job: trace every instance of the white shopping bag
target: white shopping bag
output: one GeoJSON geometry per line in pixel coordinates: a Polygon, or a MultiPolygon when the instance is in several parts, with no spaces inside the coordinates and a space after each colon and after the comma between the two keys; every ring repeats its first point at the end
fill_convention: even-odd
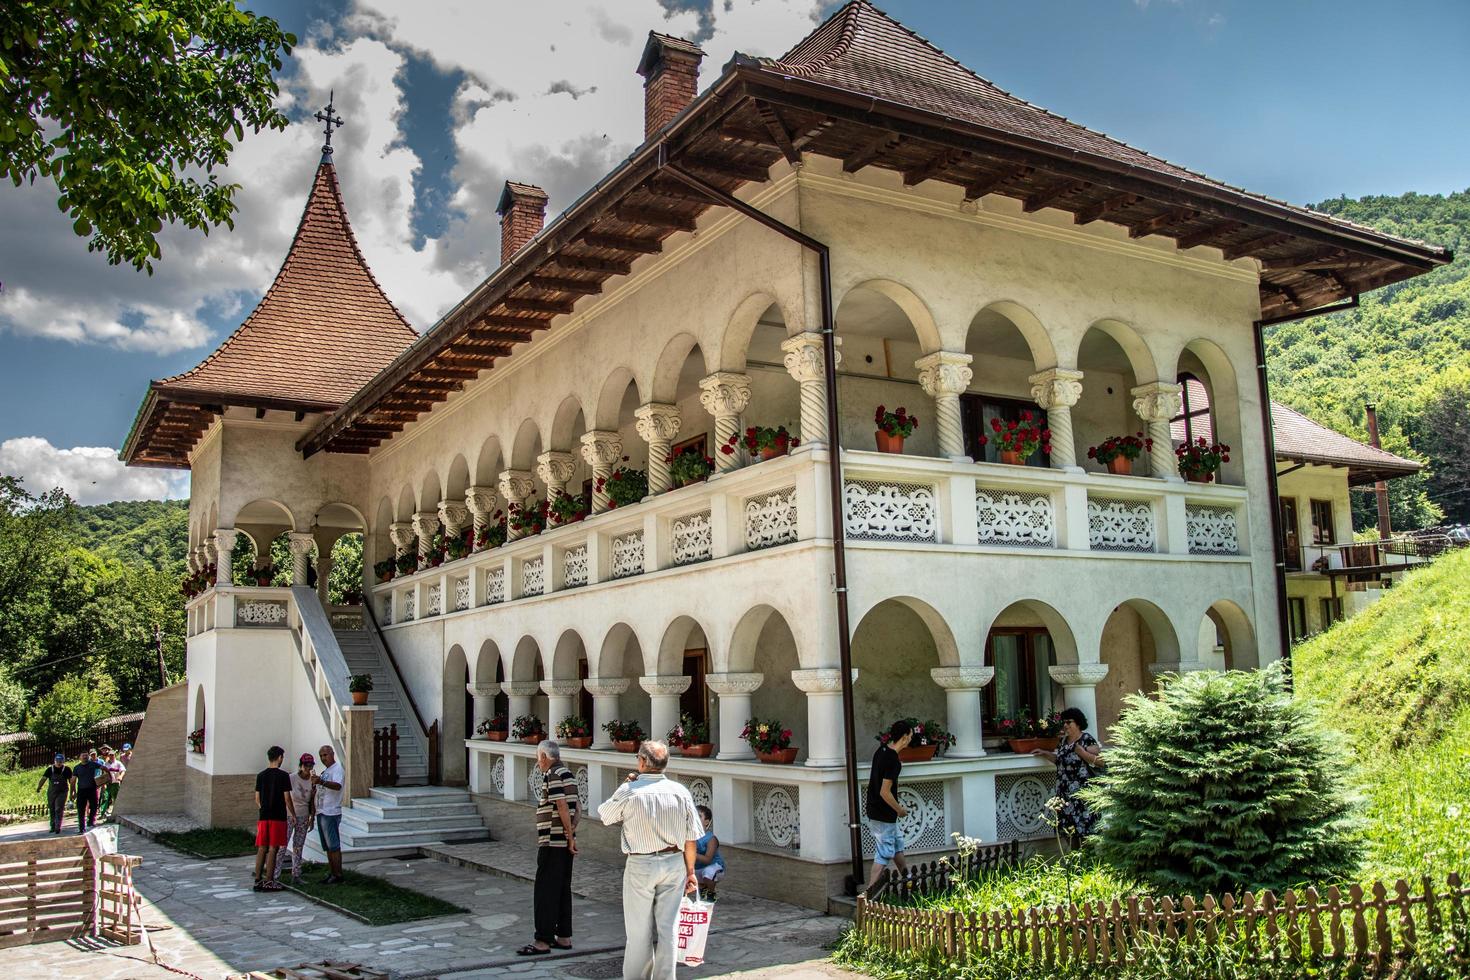
{"type": "Polygon", "coordinates": [[[714,903],[701,901],[685,896],[681,901],[677,934],[678,956],[675,963],[684,966],[697,966],[703,963],[714,903]]]}

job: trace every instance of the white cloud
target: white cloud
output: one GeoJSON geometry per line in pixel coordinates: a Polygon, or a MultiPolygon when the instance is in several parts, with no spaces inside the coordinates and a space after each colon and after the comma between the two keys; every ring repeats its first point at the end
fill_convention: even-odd
{"type": "Polygon", "coordinates": [[[0,474],[21,477],[28,492],[35,494],[60,486],[80,504],[94,504],[122,500],[153,499],[180,499],[188,496],[188,474],[169,470],[127,467],[117,458],[116,450],[105,447],[57,448],[44,438],[30,436],[8,439],[0,443],[0,474]]]}

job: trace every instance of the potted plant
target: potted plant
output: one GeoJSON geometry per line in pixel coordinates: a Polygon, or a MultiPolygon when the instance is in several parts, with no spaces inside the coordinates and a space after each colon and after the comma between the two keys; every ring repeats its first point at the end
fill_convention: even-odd
{"type": "Polygon", "coordinates": [[[395,562],[393,558],[386,558],[374,564],[373,568],[376,579],[378,583],[388,582],[393,577],[395,569],[395,562]]]}
{"type": "Polygon", "coordinates": [[[1199,437],[1194,443],[1187,442],[1176,448],[1179,472],[1190,482],[1207,483],[1213,482],[1216,474],[1224,462],[1228,462],[1230,449],[1229,445],[1209,443],[1204,437],[1199,437]]]}
{"type": "Polygon", "coordinates": [[[191,752],[198,754],[204,754],[205,733],[205,729],[201,727],[189,733],[187,737],[191,752]]]}
{"type": "Polygon", "coordinates": [[[587,720],[578,715],[571,715],[559,722],[556,728],[557,737],[566,747],[578,749],[586,749],[592,744],[591,727],[587,720]]]}
{"type": "Polygon", "coordinates": [[[775,764],[790,764],[794,762],[798,749],[790,745],[792,734],[791,730],[783,727],[779,720],[764,722],[752,717],[746,723],[740,737],[750,745],[762,763],[775,764]]]}
{"type": "Polygon", "coordinates": [[[254,583],[258,586],[263,587],[270,586],[276,574],[276,569],[272,564],[268,563],[260,567],[252,569],[249,574],[254,583]]]}
{"type": "MultiPolygon", "coordinates": [[[[921,721],[917,718],[906,718],[912,731],[912,736],[908,746],[897,752],[902,762],[914,762],[929,761],[938,753],[952,746],[957,740],[936,720],[921,721]]],[[[876,740],[885,745],[890,741],[889,734],[886,729],[875,736],[876,740]]]]}
{"type": "MultiPolygon", "coordinates": [[[[998,418],[992,418],[991,425],[997,444],[1001,462],[1010,465],[1022,465],[1038,448],[1049,454],[1051,431],[1035,423],[1033,414],[1028,410],[1020,412],[1020,420],[1003,421],[998,418]]],[[[987,444],[990,438],[982,435],[979,440],[981,445],[987,444]]]]}
{"type": "Polygon", "coordinates": [[[412,575],[417,569],[417,564],[418,560],[415,552],[410,551],[398,556],[394,559],[395,567],[398,576],[412,575]]]}
{"type": "Polygon", "coordinates": [[[523,715],[516,718],[510,729],[510,735],[524,743],[534,745],[545,739],[546,735],[542,721],[536,715],[523,715]]]}
{"type": "Polygon", "coordinates": [[[445,550],[447,559],[451,561],[466,557],[472,550],[473,529],[469,529],[463,533],[450,538],[446,542],[445,550]]]}
{"type": "Polygon", "coordinates": [[[720,452],[725,455],[734,455],[743,446],[749,455],[763,461],[787,454],[790,449],[800,444],[783,425],[775,428],[767,427],[748,427],[743,434],[732,434],[725,444],[720,447],[720,452]]]}
{"type": "Polygon", "coordinates": [[[909,415],[904,407],[900,407],[894,412],[887,412],[884,405],[879,405],[875,412],[875,439],[878,450],[885,453],[902,454],[904,440],[912,434],[919,424],[917,416],[909,415]]]}
{"type": "Polygon", "coordinates": [[[478,533],[474,541],[474,551],[481,551],[502,546],[507,541],[507,531],[504,512],[498,509],[489,521],[478,533]]]}
{"type": "Polygon", "coordinates": [[[546,503],[530,498],[522,505],[513,505],[509,508],[508,527],[523,537],[539,534],[545,529],[548,509],[546,503]]]}
{"type": "Polygon", "coordinates": [[[646,735],[637,721],[622,721],[614,720],[604,724],[603,729],[607,732],[617,751],[628,753],[636,752],[646,735]]]}
{"type": "Polygon", "coordinates": [[[714,469],[714,460],[706,455],[696,446],[690,446],[676,456],[671,454],[668,458],[671,481],[676,488],[686,486],[706,479],[714,469]]]}
{"type": "MultiPolygon", "coordinates": [[[[610,509],[637,503],[649,494],[646,471],[622,466],[615,470],[606,478],[599,478],[596,490],[608,494],[610,509]]],[[[624,456],[622,461],[626,464],[630,457],[624,456]]]]}
{"type": "Polygon", "coordinates": [[[1000,719],[996,724],[996,732],[1005,739],[1013,753],[1026,754],[1038,749],[1054,750],[1061,733],[1061,721],[1059,712],[1041,719],[1034,719],[1028,709],[1017,717],[1000,719]]]}
{"type": "Polygon", "coordinates": [[[1140,431],[1134,435],[1110,436],[1097,446],[1088,448],[1087,456],[1106,466],[1111,473],[1118,475],[1130,475],[1132,471],[1132,463],[1143,453],[1151,451],[1153,441],[1140,431]]]}
{"type": "Polygon", "coordinates": [[[574,496],[563,491],[558,493],[551,501],[549,507],[550,513],[555,516],[557,525],[562,525],[580,522],[588,516],[588,511],[583,499],[580,495],[574,496]]]}
{"type": "Polygon", "coordinates": [[[709,740],[709,729],[707,723],[693,718],[687,714],[681,714],[680,720],[668,733],[666,737],[668,744],[677,748],[683,756],[697,758],[708,758],[712,753],[714,746],[709,740]]]}
{"type": "Polygon", "coordinates": [[[371,673],[350,674],[348,685],[354,705],[363,705],[367,703],[368,695],[373,689],[373,679],[371,673]]]}
{"type": "Polygon", "coordinates": [[[483,736],[492,741],[502,742],[507,739],[508,719],[504,713],[498,713],[491,718],[481,722],[476,729],[476,733],[483,736]]]}

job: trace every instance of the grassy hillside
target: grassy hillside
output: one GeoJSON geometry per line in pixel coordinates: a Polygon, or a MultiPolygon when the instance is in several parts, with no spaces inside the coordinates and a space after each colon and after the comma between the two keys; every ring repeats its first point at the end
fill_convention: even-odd
{"type": "Polygon", "coordinates": [[[1293,658],[1298,694],[1321,702],[1325,721],[1351,741],[1362,772],[1371,830],[1369,866],[1362,877],[1431,874],[1470,870],[1470,600],[1470,550],[1461,550],[1410,576],[1374,607],[1297,648],[1293,658]]]}

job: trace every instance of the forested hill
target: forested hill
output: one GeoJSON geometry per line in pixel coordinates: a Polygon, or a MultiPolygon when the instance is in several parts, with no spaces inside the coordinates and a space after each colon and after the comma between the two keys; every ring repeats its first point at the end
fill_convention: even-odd
{"type": "Polygon", "coordinates": [[[158,570],[182,573],[188,546],[188,500],[123,501],[77,508],[77,523],[81,545],[91,550],[108,552],[125,561],[140,562],[158,570]]]}
{"type": "MultiPolygon", "coordinates": [[[[1354,438],[1367,441],[1364,403],[1375,402],[1386,449],[1427,462],[1428,474],[1390,482],[1395,528],[1426,526],[1445,521],[1470,524],[1470,190],[1445,196],[1416,194],[1331,199],[1313,206],[1318,210],[1399,235],[1449,247],[1456,253],[1453,263],[1425,275],[1364,295],[1358,310],[1279,325],[1266,332],[1272,397],[1354,438]]],[[[1359,528],[1370,523],[1371,501],[1364,498],[1356,507],[1359,528]]]]}

